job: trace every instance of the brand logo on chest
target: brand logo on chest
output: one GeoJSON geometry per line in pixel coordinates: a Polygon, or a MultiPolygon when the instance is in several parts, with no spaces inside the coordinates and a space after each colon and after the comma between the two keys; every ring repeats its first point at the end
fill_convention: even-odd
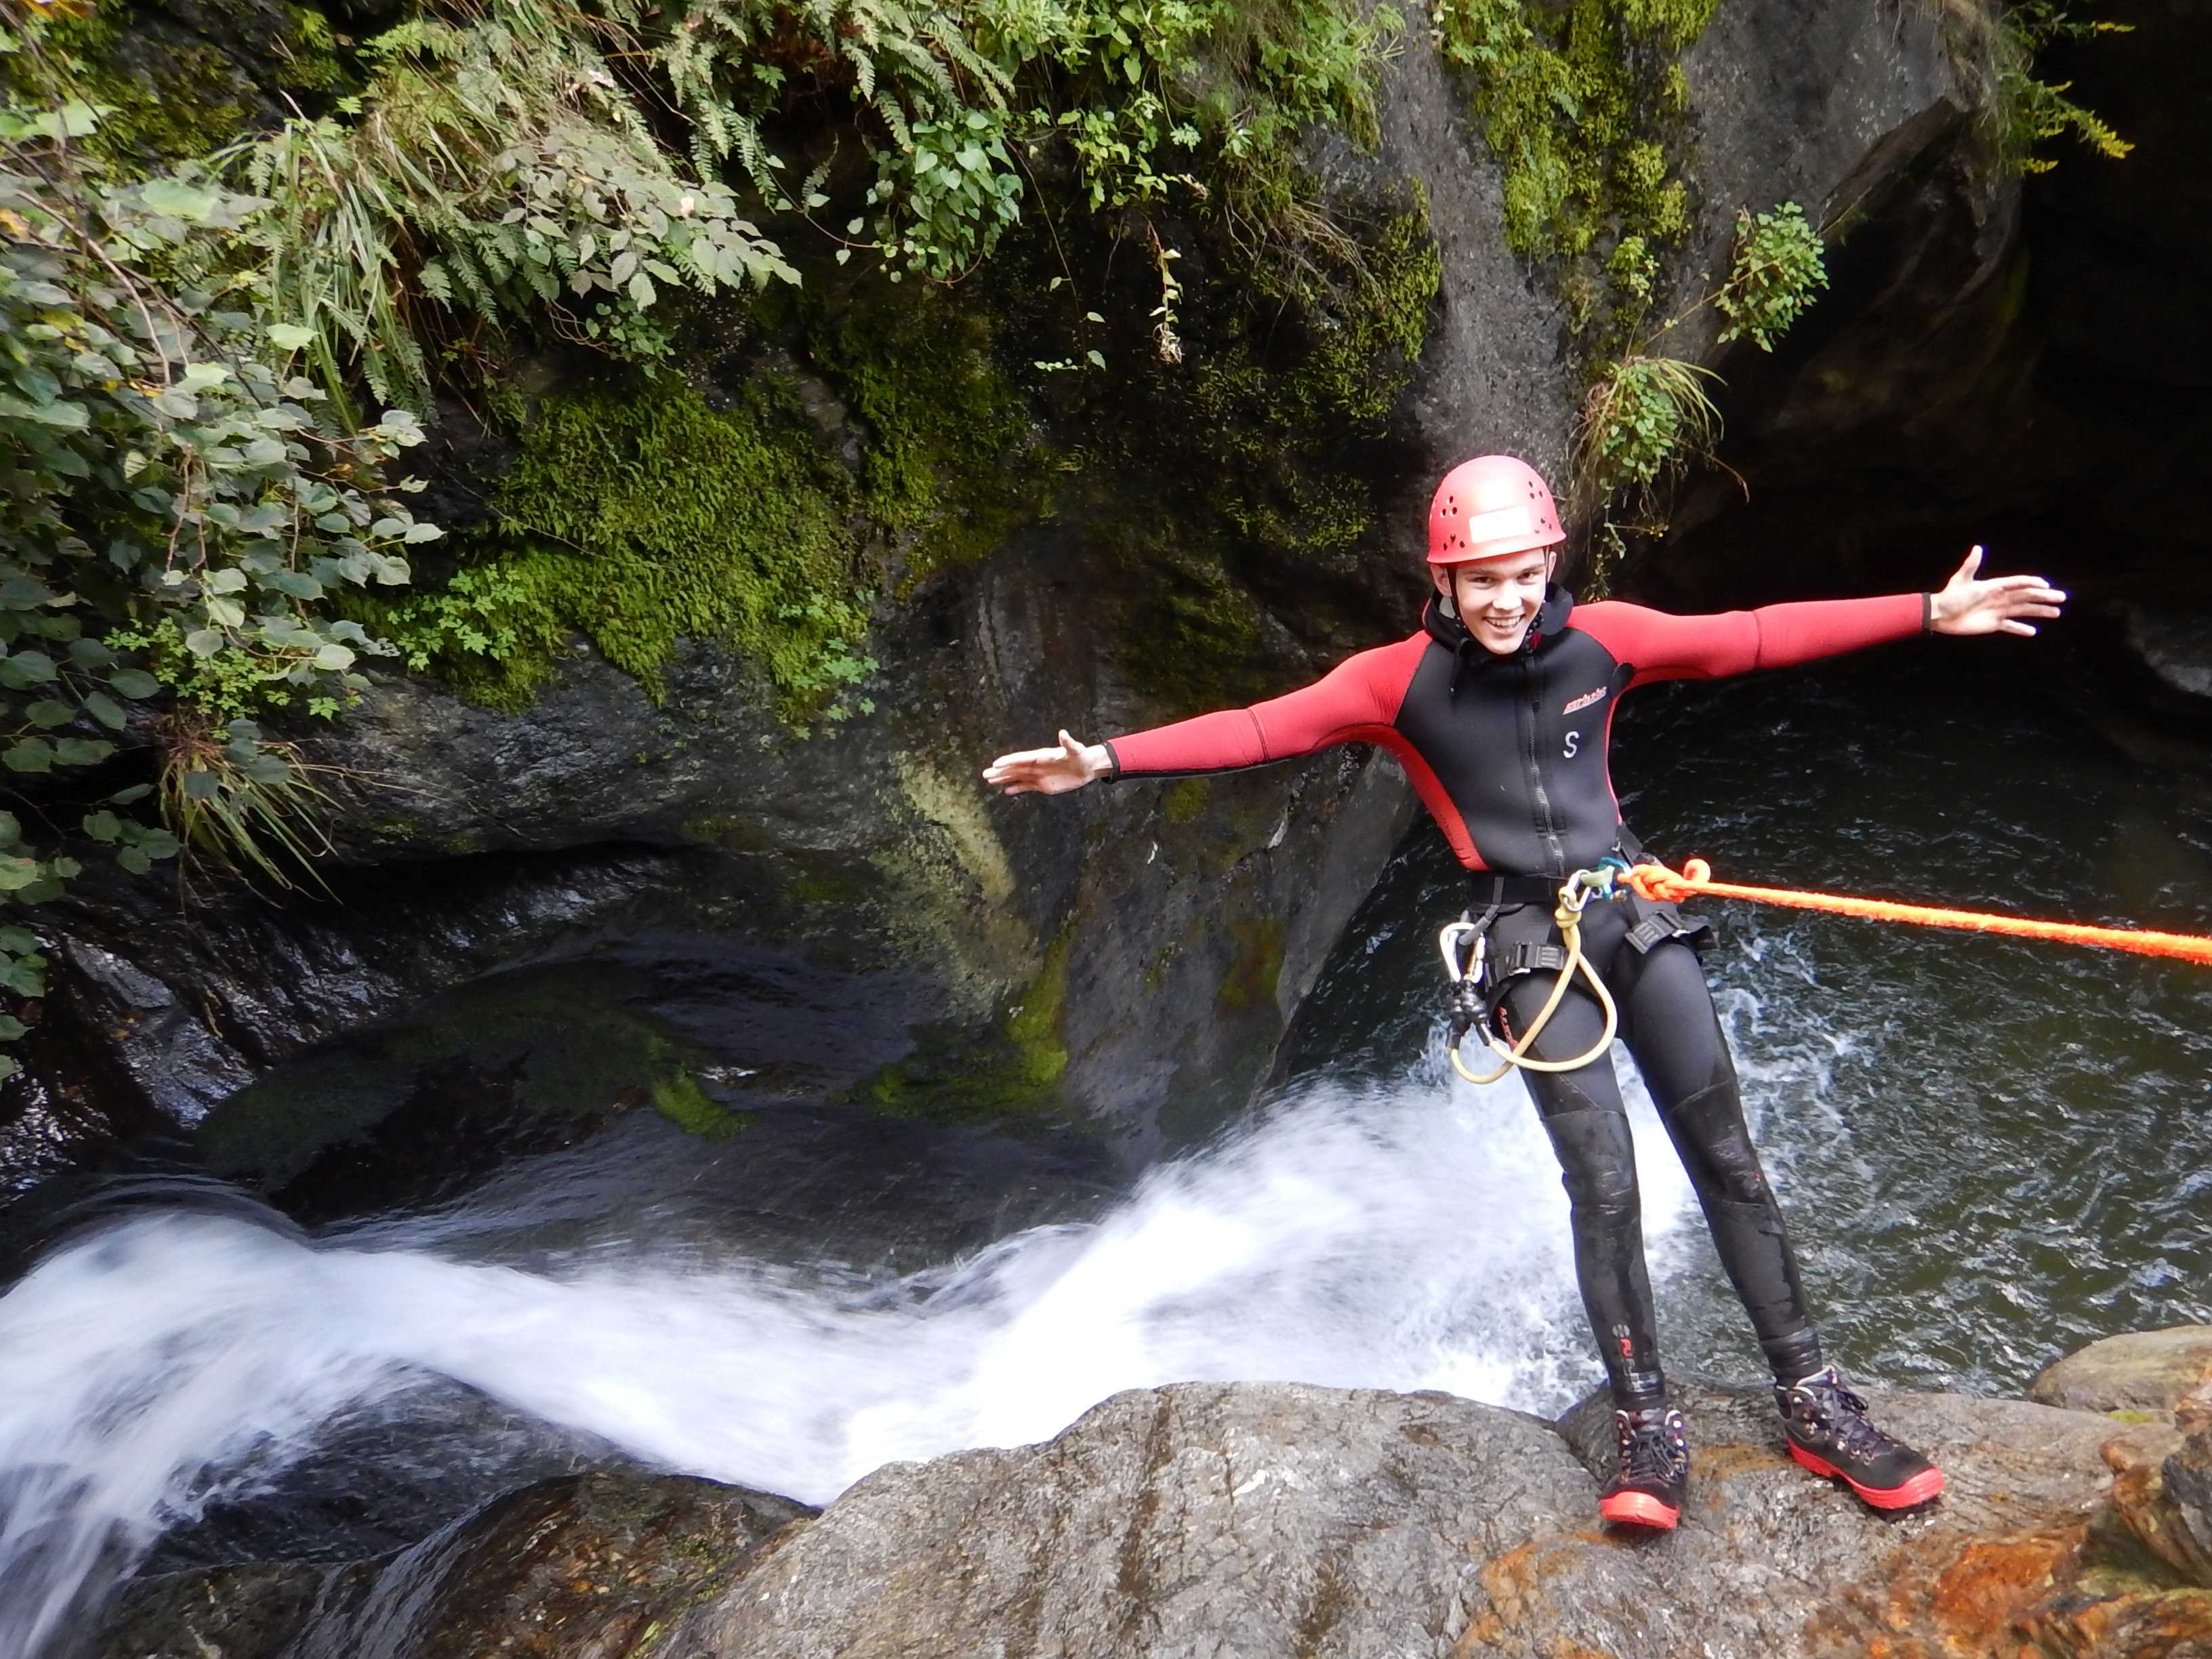
{"type": "Polygon", "coordinates": [[[1568,702],[1562,710],[1562,714],[1571,714],[1603,701],[1608,694],[1608,689],[1601,686],[1568,702]]]}

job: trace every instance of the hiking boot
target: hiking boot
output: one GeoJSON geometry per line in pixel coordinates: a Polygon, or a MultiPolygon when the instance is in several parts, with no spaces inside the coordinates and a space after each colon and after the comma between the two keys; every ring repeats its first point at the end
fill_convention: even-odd
{"type": "Polygon", "coordinates": [[[1877,1430],[1866,1417],[1866,1401],[1843,1384],[1834,1366],[1829,1366],[1792,1384],[1774,1385],[1791,1457],[1820,1476],[1841,1479],[1867,1504],[1884,1510],[1902,1510],[1930,1501],[1943,1491],[1946,1478],[1927,1457],[1877,1430]]]}
{"type": "Polygon", "coordinates": [[[1619,1468],[1601,1493],[1599,1509],[1607,1522],[1663,1529],[1674,1528],[1686,1497],[1690,1469],[1685,1422],[1680,1412],[1661,1406],[1638,1411],[1615,1411],[1619,1468]]]}

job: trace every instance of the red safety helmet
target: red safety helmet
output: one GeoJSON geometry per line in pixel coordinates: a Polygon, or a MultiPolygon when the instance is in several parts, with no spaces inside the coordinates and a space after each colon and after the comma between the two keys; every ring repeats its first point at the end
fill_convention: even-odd
{"type": "Polygon", "coordinates": [[[1551,491],[1536,471],[1517,458],[1495,454],[1479,457],[1460,464],[1445,475],[1432,500],[1429,520],[1429,563],[1442,566],[1482,560],[1556,545],[1565,538],[1551,491]]]}

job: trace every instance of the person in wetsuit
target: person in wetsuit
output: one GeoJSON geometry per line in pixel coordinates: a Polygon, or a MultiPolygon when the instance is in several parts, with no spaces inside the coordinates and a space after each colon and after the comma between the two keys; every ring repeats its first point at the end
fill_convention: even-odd
{"type": "MultiPolygon", "coordinates": [[[[1613,716],[1621,696],[1639,684],[1778,668],[1922,633],[2030,635],[2065,599],[2039,576],[1979,580],[1978,547],[1941,591],[1680,617],[1615,600],[1582,605],[1552,580],[1563,532],[1550,491],[1536,471],[1515,458],[1488,455],[1461,465],[1444,478],[1431,507],[1429,559],[1436,589],[1413,635],[1351,657],[1316,684],[1265,702],[1088,744],[1061,730],[1058,746],[1002,755],[982,775],[1005,793],[1059,793],[1097,781],[1210,774],[1263,765],[1344,742],[1371,742],[1395,755],[1474,883],[1474,908],[1487,931],[1484,990],[1504,1031],[1526,1030],[1565,960],[1553,914],[1561,878],[1611,854],[1641,854],[1621,820],[1607,768],[1613,716]]],[[[1936,1498],[1944,1476],[1926,1457],[1881,1431],[1821,1352],[1782,1216],[1745,1126],[1735,1073],[1700,963],[1711,928],[1641,896],[1583,912],[1582,948],[1617,1000],[1620,1030],[1692,1179],[1718,1252],[1771,1367],[1787,1443],[1797,1461],[1885,1510],[1936,1498]]],[[[1618,1467],[1599,1504],[1608,1522],[1671,1528],[1685,1499],[1690,1462],[1682,1415],[1669,1407],[1657,1350],[1629,1122],[1611,1063],[1603,1058],[1570,1073],[1522,1073],[1562,1168],[1571,1206],[1577,1278],[1615,1404],[1618,1467]]],[[[1578,980],[1532,1046],[1534,1058],[1557,1060],[1587,1053],[1603,1030],[1600,1006],[1578,980]]]]}

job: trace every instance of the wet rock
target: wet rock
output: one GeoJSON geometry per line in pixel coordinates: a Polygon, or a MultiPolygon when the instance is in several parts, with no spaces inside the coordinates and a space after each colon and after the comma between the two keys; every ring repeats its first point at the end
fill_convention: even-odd
{"type": "Polygon", "coordinates": [[[2193,1325],[2126,1334],[2097,1341],[2045,1367],[2028,1384],[2027,1397],[2043,1404],[2089,1412],[2143,1413],[2166,1419],[2186,1401],[2212,1388],[2212,1327],[2193,1325]]]}
{"type": "Polygon", "coordinates": [[[1879,1516],[1787,1460],[1765,1390],[1686,1389],[1698,1473],[1682,1529],[1664,1539],[1611,1537],[1594,1527],[1595,1482],[1580,1458],[1605,1431],[1601,1407],[1573,1413],[1561,1427],[1445,1395],[1339,1392],[1297,1385],[1185,1385],[1110,1399],[1048,1445],[890,1467],[866,1480],[677,1631],[667,1651],[684,1659],[1000,1653],[1507,1656],[1694,1654],[1713,1656],[2008,1653],[2059,1584],[2074,1584],[2081,1537],[2106,1484],[2098,1453],[2109,1422],[2026,1403],[1899,1395],[1876,1401],[1885,1419],[1941,1456],[1954,1482],[1941,1504],[1903,1516],[1879,1516]]]}
{"type": "Polygon", "coordinates": [[[2112,1473],[2111,1516],[2148,1552],[2191,1584],[2212,1588],[2212,1431],[2187,1436],[2169,1428],[2146,1425],[2123,1432],[2106,1443],[2102,1455],[2112,1473]]]}
{"type": "Polygon", "coordinates": [[[608,1659],[646,1651],[695,1601],[739,1574],[757,1549],[812,1512],[787,1500],[686,1477],[605,1471],[541,1482],[506,1497],[413,1547],[378,1561],[337,1566],[276,1562],[155,1577],[133,1584],[97,1652],[106,1659],[479,1659],[494,1652],[551,1659],[608,1659]]]}
{"type": "Polygon", "coordinates": [[[2197,720],[2212,720],[2212,611],[2156,609],[2136,603],[2120,607],[2118,644],[2145,702],[2158,712],[2184,715],[2197,720]]]}

